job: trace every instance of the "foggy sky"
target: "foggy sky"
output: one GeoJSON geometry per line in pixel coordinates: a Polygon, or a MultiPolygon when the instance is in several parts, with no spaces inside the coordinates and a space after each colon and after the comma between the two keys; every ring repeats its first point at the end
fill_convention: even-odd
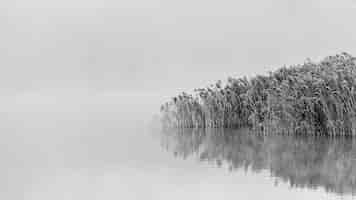
{"type": "Polygon", "coordinates": [[[0,93],[15,93],[31,90],[79,89],[103,91],[161,93],[184,90],[204,86],[218,79],[225,79],[229,76],[251,75],[266,72],[286,64],[303,63],[307,57],[315,60],[344,51],[356,55],[356,27],[354,23],[356,16],[356,2],[351,0],[266,0],[262,1],[252,0],[247,1],[231,0],[212,1],[208,0],[93,0],[2,0],[0,4],[0,93]]]}

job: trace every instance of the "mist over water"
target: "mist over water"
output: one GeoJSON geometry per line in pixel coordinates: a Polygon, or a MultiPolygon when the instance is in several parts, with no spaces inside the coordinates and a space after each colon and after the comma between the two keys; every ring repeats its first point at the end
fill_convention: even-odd
{"type": "MultiPolygon", "coordinates": [[[[76,189],[77,184],[88,184],[81,189],[87,190],[90,184],[86,172],[98,169],[104,174],[106,168],[128,168],[145,162],[145,157],[141,158],[141,153],[153,151],[149,148],[144,148],[146,144],[150,144],[150,140],[138,140],[138,138],[148,138],[144,128],[151,116],[156,106],[149,105],[151,101],[149,96],[145,97],[146,103],[142,105],[142,100],[132,97],[109,94],[67,94],[34,92],[15,96],[3,96],[1,101],[0,126],[1,133],[0,140],[2,164],[1,169],[2,178],[0,182],[1,187],[0,196],[4,199],[77,199],[75,195],[85,195],[77,198],[83,199],[89,192],[80,191],[76,189]],[[64,187],[74,181],[81,181],[65,189],[64,187]],[[61,186],[56,186],[59,180],[68,182],[61,186]],[[140,159],[131,159],[135,157],[140,159]]],[[[92,196],[88,198],[97,199],[92,196]]]]}
{"type": "MultiPolygon", "coordinates": [[[[314,189],[308,188],[290,187],[289,182],[281,181],[276,187],[273,183],[275,179],[263,166],[257,173],[237,168],[230,172],[225,166],[225,156],[235,152],[236,148],[240,149],[252,145],[249,151],[240,151],[240,156],[232,158],[248,158],[244,153],[264,152],[264,150],[253,144],[263,144],[290,145],[292,140],[279,140],[274,143],[272,139],[255,140],[251,138],[246,140],[230,139],[231,133],[221,134],[196,134],[198,140],[191,140],[195,134],[186,131],[177,136],[175,131],[165,132],[149,127],[153,116],[159,110],[158,97],[154,95],[121,96],[113,93],[75,94],[62,96],[49,93],[32,93],[20,96],[8,96],[2,98],[2,111],[0,115],[0,152],[2,160],[0,187],[0,198],[5,199],[25,200],[64,199],[153,199],[214,199],[218,198],[231,199],[241,198],[246,199],[259,199],[268,198],[283,199],[287,197],[291,199],[312,198],[338,198],[337,194],[331,192],[327,193],[321,186],[314,189]],[[211,158],[213,162],[202,161],[193,156],[196,147],[210,151],[206,158],[211,158]],[[222,169],[216,165],[216,157],[223,165],[222,169]],[[173,155],[171,149],[178,147],[175,151],[178,158],[173,155]],[[167,137],[170,142],[166,151],[167,137]],[[181,159],[182,154],[185,159],[181,159]]],[[[343,198],[351,197],[348,192],[343,198]]]]}
{"type": "MultiPolygon", "coordinates": [[[[129,200],[210,199],[339,199],[339,192],[325,192],[325,188],[293,187],[283,181],[275,187],[267,165],[262,165],[259,173],[247,172],[238,167],[230,172],[215,165],[215,155],[221,162],[228,157],[223,151],[235,152],[234,144],[228,142],[228,148],[219,144],[227,138],[219,136],[215,138],[204,137],[194,141],[185,134],[178,136],[174,133],[162,133],[155,124],[154,129],[149,128],[162,103],[181,92],[205,86],[228,77],[261,74],[284,65],[301,63],[307,58],[317,59],[345,51],[355,56],[356,49],[355,2],[351,0],[317,0],[217,1],[183,0],[179,1],[159,0],[85,0],[2,0],[0,4],[0,125],[0,199],[18,200],[121,199],[129,200]],[[209,150],[214,150],[213,163],[202,162],[195,157],[195,145],[202,147],[202,143],[209,150]],[[169,141],[178,145],[178,150],[170,151],[176,145],[161,143],[168,137],[169,141]]],[[[244,158],[253,158],[258,149],[246,148],[250,151],[239,151],[244,158]]],[[[248,142],[291,146],[291,143],[270,143],[249,138],[248,142]]],[[[344,169],[342,164],[331,159],[332,165],[344,169]]],[[[342,199],[352,197],[347,192],[342,199]]]]}

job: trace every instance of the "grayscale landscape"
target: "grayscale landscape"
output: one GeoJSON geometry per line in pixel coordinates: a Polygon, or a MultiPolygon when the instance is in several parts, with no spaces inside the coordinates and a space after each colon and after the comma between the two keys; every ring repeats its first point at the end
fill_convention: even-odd
{"type": "Polygon", "coordinates": [[[0,139],[0,199],[19,200],[106,200],[227,199],[353,199],[356,189],[356,45],[356,2],[351,0],[249,1],[215,1],[185,0],[179,1],[145,0],[1,0],[0,5],[0,139]]]}

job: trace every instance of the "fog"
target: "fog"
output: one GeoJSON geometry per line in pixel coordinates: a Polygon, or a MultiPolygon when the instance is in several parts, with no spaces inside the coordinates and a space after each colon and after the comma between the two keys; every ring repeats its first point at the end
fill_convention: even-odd
{"type": "Polygon", "coordinates": [[[0,91],[4,94],[16,95],[29,92],[88,93],[108,92],[123,95],[151,94],[169,96],[181,91],[204,86],[218,79],[225,79],[229,76],[239,76],[263,73],[286,64],[303,63],[306,58],[317,60],[325,56],[347,51],[352,54],[356,54],[356,28],[353,24],[356,14],[355,9],[356,3],[350,0],[332,1],[301,0],[234,1],[228,0],[216,1],[185,0],[181,1],[139,0],[121,1],[105,0],[60,0],[2,0],[0,8],[0,25],[1,29],[0,40],[0,91]]]}
{"type": "Polygon", "coordinates": [[[331,197],[320,190],[290,190],[286,184],[274,188],[267,171],[259,175],[246,175],[241,171],[232,175],[225,171],[191,161],[177,160],[161,150],[160,144],[147,133],[146,125],[158,110],[160,104],[171,96],[183,91],[205,86],[217,80],[223,80],[230,76],[249,76],[266,72],[284,65],[303,63],[307,57],[316,60],[345,51],[356,56],[356,28],[354,24],[356,4],[353,0],[269,0],[259,1],[223,0],[219,1],[205,0],[29,0],[0,0],[0,154],[2,158],[0,188],[0,198],[5,199],[163,199],[175,198],[210,199],[223,196],[227,199],[245,198],[258,199],[269,197],[276,199],[313,197],[317,199],[323,199],[331,197]]]}

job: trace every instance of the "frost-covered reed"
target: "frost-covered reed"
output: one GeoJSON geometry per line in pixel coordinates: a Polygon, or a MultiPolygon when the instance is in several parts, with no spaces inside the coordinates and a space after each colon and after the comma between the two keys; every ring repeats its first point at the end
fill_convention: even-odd
{"type": "Polygon", "coordinates": [[[250,127],[254,129],[266,132],[280,132],[292,134],[300,133],[307,134],[336,135],[356,135],[356,58],[346,53],[337,55],[327,57],[319,62],[313,62],[309,60],[302,64],[281,68],[266,75],[260,75],[250,78],[228,78],[227,83],[223,84],[219,81],[209,87],[196,89],[194,94],[188,94],[184,92],[161,106],[162,121],[165,126],[172,127],[198,127],[215,128],[219,127],[232,128],[250,127]]]}

